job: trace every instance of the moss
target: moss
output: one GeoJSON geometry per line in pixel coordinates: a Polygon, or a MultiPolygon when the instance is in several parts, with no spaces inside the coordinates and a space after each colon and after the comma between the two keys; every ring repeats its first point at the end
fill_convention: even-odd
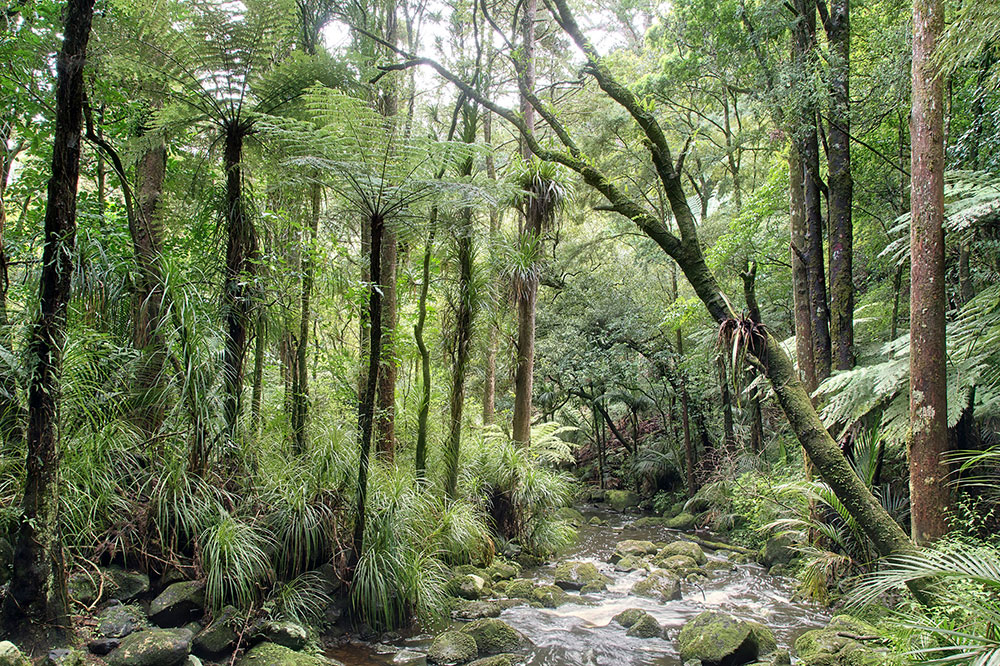
{"type": "Polygon", "coordinates": [[[446,585],[445,590],[449,595],[469,600],[476,600],[480,598],[488,592],[485,579],[480,576],[472,574],[463,574],[453,577],[446,585]]]}
{"type": "Polygon", "coordinates": [[[489,655],[513,651],[519,647],[523,641],[522,635],[512,627],[501,620],[493,618],[484,618],[468,623],[460,631],[474,638],[479,655],[489,655]]]}
{"type": "Polygon", "coordinates": [[[483,618],[493,618],[498,617],[501,613],[502,609],[499,603],[488,601],[465,601],[463,600],[456,604],[451,613],[453,618],[463,620],[473,620],[483,618]]]}
{"type": "Polygon", "coordinates": [[[641,557],[655,554],[658,550],[655,544],[649,541],[641,540],[626,540],[617,543],[612,557],[610,562],[614,563],[628,556],[637,557],[641,557]]]}
{"type": "Polygon", "coordinates": [[[623,627],[628,628],[632,626],[644,616],[647,613],[641,609],[635,608],[622,611],[611,619],[623,627]]]}
{"type": "Polygon", "coordinates": [[[653,571],[644,579],[635,583],[631,589],[629,594],[655,599],[663,602],[681,599],[680,583],[676,575],[663,571],[653,571]]]}
{"type": "Polygon", "coordinates": [[[607,584],[608,580],[604,575],[600,573],[593,563],[569,561],[558,565],[554,574],[554,581],[557,586],[569,590],[579,590],[589,584],[607,584]]]}
{"type": "Polygon", "coordinates": [[[661,636],[662,629],[657,621],[649,614],[644,612],[628,630],[625,635],[632,637],[645,638],[652,638],[661,636]]]}
{"type": "Polygon", "coordinates": [[[132,633],[122,639],[118,647],[104,659],[109,666],[173,666],[184,661],[190,651],[192,638],[191,632],[185,629],[153,629],[132,633]]]}
{"type": "Polygon", "coordinates": [[[204,605],[204,584],[199,581],[182,581],[170,585],[158,596],[151,602],[149,614],[153,622],[160,626],[178,626],[195,617],[200,616],[204,605]]]}
{"type": "Polygon", "coordinates": [[[236,662],[236,666],[326,666],[329,662],[321,657],[292,650],[289,648],[268,642],[263,642],[248,651],[236,662]]]}
{"type": "Polygon", "coordinates": [[[428,660],[433,663],[444,665],[461,664],[474,659],[478,654],[478,649],[475,639],[470,635],[457,631],[446,631],[435,638],[428,651],[428,660]]]}
{"type": "Polygon", "coordinates": [[[514,579],[507,584],[504,593],[508,598],[530,599],[534,598],[533,592],[536,584],[532,581],[527,579],[514,579]]]}
{"type": "Polygon", "coordinates": [[[623,490],[608,490],[606,493],[606,501],[613,508],[618,511],[624,511],[628,509],[632,509],[637,507],[640,501],[640,497],[635,492],[623,490]]]}
{"type": "Polygon", "coordinates": [[[513,579],[520,575],[521,567],[516,563],[504,560],[496,559],[485,572],[487,580],[497,581],[513,579]]]}
{"type": "Polygon", "coordinates": [[[661,527],[666,526],[667,519],[662,517],[646,516],[633,521],[632,526],[638,528],[661,527]]]}
{"type": "Polygon", "coordinates": [[[570,601],[569,595],[562,589],[554,585],[543,585],[535,588],[532,593],[532,598],[546,607],[551,608],[556,608],[570,601]]]}
{"type": "Polygon", "coordinates": [[[760,656],[776,649],[773,634],[765,627],[756,623],[746,622],[724,613],[712,611],[705,611],[686,623],[679,634],[677,641],[678,648],[682,661],[698,659],[706,666],[717,666],[723,664],[739,664],[754,661],[760,656]]]}
{"type": "Polygon", "coordinates": [[[882,655],[864,644],[849,637],[849,635],[876,635],[875,628],[861,620],[843,614],[834,617],[826,628],[811,630],[801,635],[795,642],[795,652],[803,666],[872,666],[883,663],[882,655]]]}
{"type": "Polygon", "coordinates": [[[673,555],[662,559],[657,559],[656,564],[662,568],[674,571],[697,569],[697,562],[693,559],[685,555],[673,555]]]}
{"type": "Polygon", "coordinates": [[[21,652],[14,644],[8,641],[2,641],[0,644],[0,666],[31,666],[31,661],[25,656],[21,652]]]}
{"type": "Polygon", "coordinates": [[[686,556],[694,560],[697,565],[703,565],[707,563],[707,557],[702,549],[698,544],[688,541],[681,540],[672,542],[663,547],[658,554],[659,559],[677,555],[681,555],[686,556]]]}
{"type": "Polygon", "coordinates": [[[669,519],[665,522],[665,526],[671,529],[684,530],[689,530],[694,528],[696,520],[695,516],[690,513],[682,512],[681,514],[669,519]]]}

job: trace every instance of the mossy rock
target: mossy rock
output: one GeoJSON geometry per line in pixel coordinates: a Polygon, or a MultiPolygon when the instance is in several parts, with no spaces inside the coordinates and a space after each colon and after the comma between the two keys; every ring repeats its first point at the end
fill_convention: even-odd
{"type": "Polygon", "coordinates": [[[468,666],[514,666],[514,663],[508,655],[494,655],[475,660],[469,663],[468,666]]]}
{"type": "Polygon", "coordinates": [[[108,666],[175,666],[183,663],[190,652],[192,641],[192,633],[185,629],[151,629],[130,634],[122,639],[118,647],[105,657],[108,666]]]}
{"type": "Polygon", "coordinates": [[[679,500],[673,504],[667,512],[665,517],[673,517],[683,513],[686,504],[686,500],[679,500]]]}
{"type": "Polygon", "coordinates": [[[602,526],[607,524],[607,521],[598,516],[594,515],[588,520],[588,524],[592,526],[602,526]]]}
{"type": "Polygon", "coordinates": [[[490,601],[470,601],[462,600],[451,610],[451,615],[454,619],[463,620],[475,620],[483,618],[496,618],[501,614],[502,608],[499,603],[490,601]]]}
{"type": "Polygon", "coordinates": [[[68,577],[67,582],[67,591],[70,598],[84,606],[91,606],[98,601],[99,589],[92,572],[75,572],[68,577]]]}
{"type": "Polygon", "coordinates": [[[16,645],[8,641],[2,641],[0,644],[0,666],[31,666],[31,661],[20,650],[16,645]]]}
{"type": "Polygon", "coordinates": [[[650,541],[642,540],[625,540],[617,543],[613,554],[610,561],[614,564],[626,557],[640,558],[657,553],[658,549],[656,545],[650,541]]]}
{"type": "Polygon", "coordinates": [[[124,602],[128,602],[150,591],[150,581],[148,575],[140,572],[128,571],[120,567],[109,567],[101,571],[111,582],[111,589],[108,595],[124,602]]]}
{"type": "Polygon", "coordinates": [[[450,595],[468,600],[477,600],[489,592],[484,578],[475,574],[463,574],[453,577],[446,585],[445,591],[450,595]]]}
{"type": "Polygon", "coordinates": [[[564,521],[575,527],[578,527],[586,523],[586,519],[580,511],[572,507],[560,507],[555,511],[553,515],[555,519],[564,521]]]}
{"type": "Polygon", "coordinates": [[[300,650],[305,647],[308,637],[308,631],[306,627],[295,622],[278,620],[270,620],[261,624],[255,632],[254,639],[274,643],[293,650],[300,650]]]}
{"type": "Polygon", "coordinates": [[[435,638],[428,651],[428,660],[433,663],[448,666],[465,663],[474,659],[478,656],[478,648],[475,640],[471,635],[457,631],[451,630],[442,633],[435,638]]]}
{"type": "Polygon", "coordinates": [[[699,545],[693,542],[680,540],[669,543],[660,550],[658,554],[658,558],[664,558],[676,555],[684,555],[694,560],[697,565],[705,565],[708,560],[707,556],[699,545]]]}
{"type": "Polygon", "coordinates": [[[494,581],[510,580],[518,577],[521,572],[521,567],[516,563],[500,559],[496,559],[484,572],[486,579],[494,581]]]}
{"type": "Polygon", "coordinates": [[[658,570],[654,570],[644,579],[635,583],[630,590],[630,594],[654,599],[664,602],[681,599],[682,594],[679,579],[674,573],[658,570]]]}
{"type": "Polygon", "coordinates": [[[635,520],[632,524],[632,526],[638,528],[662,527],[666,525],[667,519],[662,517],[650,516],[646,516],[635,520]]]}
{"type": "Polygon", "coordinates": [[[629,628],[647,614],[644,610],[636,608],[629,608],[613,616],[612,620],[622,626],[622,627],[629,628]]]}
{"type": "Polygon", "coordinates": [[[685,555],[672,555],[665,558],[655,560],[657,566],[668,570],[684,572],[697,569],[697,562],[691,558],[685,555]]]}
{"type": "Polygon", "coordinates": [[[123,605],[119,604],[105,608],[98,617],[98,625],[94,634],[101,638],[122,638],[138,631],[149,628],[149,622],[141,607],[134,605],[123,605]]]}
{"type": "Polygon", "coordinates": [[[525,599],[534,599],[534,590],[536,586],[533,581],[526,579],[513,579],[505,587],[504,593],[508,598],[525,599]]]}
{"type": "Polygon", "coordinates": [[[641,499],[635,492],[624,490],[607,490],[605,500],[615,510],[624,512],[628,510],[637,508],[641,499]]]}
{"type": "Polygon", "coordinates": [[[644,612],[627,630],[626,635],[630,637],[645,638],[661,637],[662,633],[662,628],[653,616],[644,612]]]}
{"type": "Polygon", "coordinates": [[[760,563],[769,568],[778,565],[787,565],[799,553],[795,550],[793,539],[788,535],[780,535],[769,538],[761,548],[759,556],[760,563]]]}
{"type": "Polygon", "coordinates": [[[616,570],[623,571],[631,571],[641,569],[649,570],[649,566],[648,562],[638,557],[629,555],[617,560],[614,564],[616,570]]]}
{"type": "Polygon", "coordinates": [[[475,641],[479,655],[483,656],[504,653],[513,651],[520,647],[524,641],[524,637],[516,630],[507,623],[495,618],[483,618],[469,623],[461,628],[461,632],[473,637],[475,641]]]}
{"type": "Polygon", "coordinates": [[[160,627],[176,627],[198,617],[203,613],[204,601],[204,584],[199,581],[182,581],[170,585],[151,602],[149,614],[151,620],[160,627]]]}
{"type": "Polygon", "coordinates": [[[580,590],[585,586],[592,583],[602,583],[607,584],[608,580],[604,575],[600,573],[593,563],[585,562],[569,561],[558,564],[554,574],[554,584],[565,590],[580,590]]]}
{"type": "Polygon", "coordinates": [[[230,649],[235,643],[238,637],[237,630],[238,610],[231,606],[225,606],[210,624],[196,635],[193,642],[193,650],[211,656],[218,655],[230,649]]]}
{"type": "Polygon", "coordinates": [[[678,648],[682,662],[699,658],[704,666],[737,666],[755,661],[761,656],[773,652],[776,647],[772,631],[757,623],[744,621],[725,613],[714,611],[705,611],[686,623],[681,630],[677,640],[678,648]]]}
{"type": "Polygon", "coordinates": [[[736,569],[736,566],[733,562],[724,560],[710,560],[703,566],[704,570],[709,572],[714,571],[732,571],[736,569]]]}
{"type": "Polygon", "coordinates": [[[87,658],[86,654],[80,650],[69,648],[58,648],[50,650],[47,654],[46,658],[41,662],[41,666],[84,666],[87,658]]]}
{"type": "Polygon", "coordinates": [[[603,592],[607,590],[610,583],[610,579],[604,576],[602,579],[589,582],[580,589],[581,594],[591,594],[603,592]]]}
{"type": "Polygon", "coordinates": [[[859,641],[852,639],[848,635],[866,636],[877,635],[875,628],[867,623],[846,615],[834,616],[826,628],[811,630],[801,635],[794,643],[796,657],[805,666],[874,666],[884,662],[884,655],[859,641]]]}
{"type": "Polygon", "coordinates": [[[541,585],[534,588],[532,595],[533,599],[548,608],[557,608],[562,605],[570,602],[570,597],[563,589],[553,585],[541,585]]]}
{"type": "Polygon", "coordinates": [[[665,521],[665,526],[671,529],[684,530],[690,530],[694,528],[697,520],[693,514],[686,512],[682,512],[682,513],[665,521]]]}
{"type": "Polygon", "coordinates": [[[331,662],[324,658],[302,652],[298,652],[286,647],[271,642],[263,642],[252,648],[236,661],[236,666],[328,666],[331,662]]]}

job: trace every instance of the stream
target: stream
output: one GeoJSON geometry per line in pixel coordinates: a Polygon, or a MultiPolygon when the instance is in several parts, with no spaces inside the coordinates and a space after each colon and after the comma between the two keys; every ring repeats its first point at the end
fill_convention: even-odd
{"type": "MultiPolygon", "coordinates": [[[[566,560],[590,562],[613,581],[605,592],[580,596],[580,603],[567,603],[554,610],[523,605],[504,610],[499,617],[528,638],[528,647],[522,651],[529,666],[681,666],[674,639],[685,622],[705,610],[722,610],[740,618],[757,621],[773,629],[779,647],[790,647],[803,632],[826,625],[830,618],[828,610],[819,606],[792,600],[794,580],[772,576],[757,564],[739,564],[730,569],[711,570],[700,584],[682,582],[683,599],[666,603],[627,594],[634,583],[644,578],[646,571],[621,572],[608,562],[618,542],[631,538],[664,543],[681,539],[684,533],[659,526],[634,527],[635,516],[589,507],[579,507],[587,519],[597,515],[607,524],[579,526],[577,542],[548,565],[524,569],[522,577],[551,585],[556,564],[566,560]],[[648,611],[666,630],[667,639],[626,637],[624,628],[612,621],[613,616],[632,607],[648,611]]],[[[379,646],[356,642],[330,650],[326,654],[351,666],[382,666],[393,663],[393,654],[379,646]]],[[[392,647],[426,650],[435,634],[419,633],[396,642],[392,647]]],[[[705,550],[710,560],[728,560],[727,552],[705,550]]]]}

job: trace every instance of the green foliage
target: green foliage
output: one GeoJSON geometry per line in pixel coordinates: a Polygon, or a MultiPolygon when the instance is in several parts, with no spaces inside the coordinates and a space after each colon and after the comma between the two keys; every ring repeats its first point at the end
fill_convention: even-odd
{"type": "Polygon", "coordinates": [[[269,554],[273,547],[273,542],[268,533],[248,521],[236,518],[227,512],[222,512],[215,522],[200,535],[201,556],[206,578],[205,594],[206,601],[213,610],[219,610],[228,603],[244,608],[250,607],[259,597],[261,588],[274,578],[269,554]]]}

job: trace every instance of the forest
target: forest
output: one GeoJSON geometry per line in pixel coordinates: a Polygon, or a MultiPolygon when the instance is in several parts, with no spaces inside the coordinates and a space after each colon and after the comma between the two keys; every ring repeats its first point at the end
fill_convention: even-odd
{"type": "Polygon", "coordinates": [[[197,0],[0,0],[0,666],[454,666],[857,666],[929,664],[1000,666],[1000,2],[946,0],[197,0]]]}

